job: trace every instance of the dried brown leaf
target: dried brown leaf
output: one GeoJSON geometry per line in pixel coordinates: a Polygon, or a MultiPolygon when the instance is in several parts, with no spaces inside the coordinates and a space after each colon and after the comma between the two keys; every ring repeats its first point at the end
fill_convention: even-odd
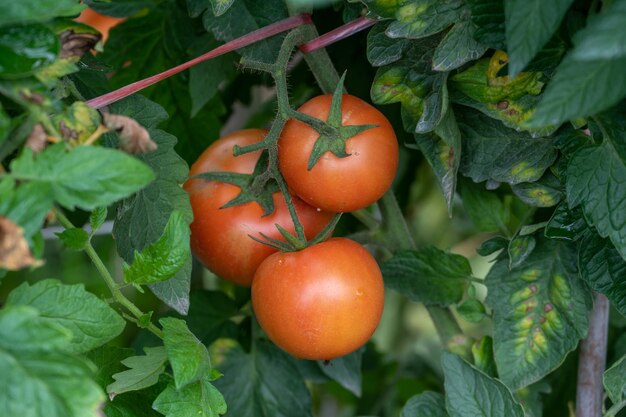
{"type": "Polygon", "coordinates": [[[72,30],[66,30],[60,34],[61,46],[60,58],[80,57],[90,50],[93,49],[102,36],[98,34],[84,33],[76,33],[72,30]]]}
{"type": "Polygon", "coordinates": [[[35,258],[32,255],[27,242],[24,237],[22,228],[7,218],[0,216],[0,268],[11,270],[18,270],[26,267],[35,266],[40,266],[43,262],[35,258]]]}
{"type": "Polygon", "coordinates": [[[150,152],[157,149],[157,145],[151,139],[148,131],[135,120],[126,116],[104,113],[103,120],[106,127],[117,132],[120,137],[120,148],[128,153],[135,154],[150,152]]]}
{"type": "Polygon", "coordinates": [[[34,153],[38,153],[45,149],[47,142],[47,135],[41,123],[34,124],[34,126],[26,141],[25,146],[31,149],[34,153]]]}

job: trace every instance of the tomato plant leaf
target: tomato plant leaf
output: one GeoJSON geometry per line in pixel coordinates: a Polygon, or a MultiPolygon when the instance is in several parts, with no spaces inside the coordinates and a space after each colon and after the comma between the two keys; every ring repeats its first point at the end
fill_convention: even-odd
{"type": "Polygon", "coordinates": [[[159,282],[169,279],[179,272],[191,257],[191,253],[189,245],[190,233],[189,225],[182,212],[174,210],[171,214],[161,237],[156,241],[145,246],[141,252],[135,252],[132,264],[124,267],[124,280],[129,283],[136,284],[143,284],[159,282]]]}
{"type": "Polygon", "coordinates": [[[87,360],[65,354],[70,350],[72,335],[66,328],[53,321],[49,321],[41,317],[35,308],[23,305],[11,305],[0,310],[0,388],[0,415],[22,415],[60,417],[89,417],[95,415],[105,398],[103,392],[91,378],[94,368],[87,360]]]}
{"type": "Polygon", "coordinates": [[[490,377],[494,377],[497,375],[497,371],[493,349],[493,338],[490,336],[483,336],[482,338],[473,343],[471,348],[473,361],[476,368],[490,377]]]}
{"type": "Polygon", "coordinates": [[[385,285],[400,292],[415,302],[422,302],[427,305],[440,305],[444,306],[454,304],[461,300],[472,274],[471,268],[467,259],[463,256],[447,253],[433,246],[428,246],[415,251],[401,251],[397,253],[389,260],[382,264],[381,268],[385,281],[385,285]]]}
{"type": "Polygon", "coordinates": [[[362,358],[365,348],[361,348],[356,351],[347,355],[334,359],[328,363],[324,361],[317,361],[318,364],[322,372],[358,397],[360,397],[362,392],[361,383],[362,383],[361,378],[362,377],[361,370],[362,358]]]}
{"type": "Polygon", "coordinates": [[[504,5],[506,28],[507,49],[510,58],[509,67],[509,76],[514,77],[520,73],[552,36],[562,21],[573,0],[556,0],[548,2],[540,0],[504,0],[504,5]]]}
{"type": "MultiPolygon", "coordinates": [[[[188,166],[173,149],[176,142],[176,138],[154,127],[167,116],[160,106],[140,96],[134,96],[111,106],[111,111],[131,117],[147,128],[158,147],[156,151],[137,157],[155,170],[156,178],[151,184],[131,197],[122,201],[118,208],[117,217],[113,231],[119,253],[126,262],[132,262],[135,251],[141,251],[144,247],[160,238],[173,211],[182,212],[187,223],[191,223],[192,215],[188,194],[178,185],[186,180],[188,173],[188,166]]],[[[191,260],[189,260],[176,275],[168,280],[148,285],[152,292],[178,312],[185,314],[189,307],[189,295],[191,260]]]]}
{"type": "Polygon", "coordinates": [[[572,54],[575,59],[581,60],[612,59],[626,57],[626,46],[623,41],[626,37],[626,27],[624,24],[626,17],[626,4],[622,1],[615,1],[607,6],[603,12],[590,17],[583,32],[579,34],[580,38],[572,54]]]}
{"type": "MultiPolygon", "coordinates": [[[[311,400],[309,392],[292,358],[273,345],[263,341],[257,340],[254,346],[254,354],[245,353],[238,345],[230,346],[224,353],[224,361],[214,363],[225,375],[215,381],[215,385],[224,396],[229,408],[229,412],[239,417],[274,417],[279,415],[311,417],[311,400]],[[285,386],[289,386],[289,395],[282,395],[285,386]]],[[[217,357],[213,356],[215,362],[217,357]]]]}
{"type": "Polygon", "coordinates": [[[194,335],[206,345],[210,345],[212,342],[221,337],[229,337],[236,338],[238,330],[236,324],[230,319],[237,314],[238,309],[235,301],[222,291],[203,291],[192,291],[190,295],[190,306],[188,315],[185,317],[187,325],[194,335]]]}
{"type": "Polygon", "coordinates": [[[402,409],[399,417],[412,417],[416,416],[425,417],[450,417],[446,410],[445,399],[442,394],[430,391],[427,391],[414,396],[409,399],[402,409]]]}
{"type": "Polygon", "coordinates": [[[179,390],[188,385],[199,381],[211,373],[211,364],[207,348],[202,344],[188,328],[184,320],[173,318],[164,318],[159,321],[163,328],[163,339],[168,358],[173,371],[176,390],[179,390]]]}
{"type": "Polygon", "coordinates": [[[595,233],[589,233],[580,241],[578,262],[582,279],[594,290],[602,293],[607,296],[611,303],[622,315],[626,317],[626,262],[608,239],[603,239],[595,233]]]}
{"type": "Polygon", "coordinates": [[[371,65],[375,67],[379,67],[391,64],[400,60],[405,53],[411,46],[411,40],[405,39],[399,39],[391,38],[385,34],[388,25],[384,23],[380,23],[371,28],[367,36],[367,47],[366,52],[367,58],[371,65]]]}
{"type": "Polygon", "coordinates": [[[422,152],[433,169],[447,204],[448,212],[451,213],[457,182],[457,175],[460,164],[461,156],[461,136],[452,108],[448,108],[447,112],[443,118],[432,133],[423,135],[414,135],[418,147],[422,152]]]}
{"type": "Polygon", "coordinates": [[[141,356],[134,356],[124,359],[121,363],[131,369],[112,375],[115,382],[107,386],[107,391],[111,399],[120,394],[130,391],[140,390],[151,386],[157,383],[161,374],[165,371],[165,366],[167,359],[167,354],[164,347],[161,346],[157,347],[149,347],[143,348],[146,354],[141,356]]]}
{"type": "Polygon", "coordinates": [[[78,14],[84,7],[83,5],[74,0],[27,0],[16,2],[7,2],[2,5],[2,13],[0,13],[0,26],[29,22],[44,22],[60,16],[72,16],[78,14]]]}
{"type": "MultiPolygon", "coordinates": [[[[203,24],[207,31],[212,32],[217,39],[223,41],[228,41],[247,34],[268,24],[289,17],[284,1],[274,0],[269,0],[262,2],[254,0],[238,0],[232,4],[228,10],[220,16],[216,16],[211,12],[204,12],[203,17],[203,24]]],[[[275,36],[240,49],[236,52],[249,59],[270,63],[274,62],[280,49],[283,36],[275,36]]]]}
{"type": "Polygon", "coordinates": [[[454,25],[450,31],[445,36],[434,52],[433,59],[432,68],[437,71],[450,71],[479,58],[486,52],[487,48],[476,41],[473,36],[475,28],[470,20],[465,20],[454,25]]]}
{"type": "Polygon", "coordinates": [[[528,205],[536,207],[551,207],[557,205],[564,197],[564,191],[559,179],[549,172],[538,180],[539,181],[513,184],[511,188],[515,195],[528,205]]]}
{"type": "Polygon", "coordinates": [[[437,33],[450,26],[460,20],[465,10],[464,2],[460,0],[402,0],[395,2],[387,2],[383,0],[365,0],[362,2],[367,5],[370,16],[388,19],[393,19],[386,31],[388,36],[394,38],[407,38],[416,39],[426,37],[437,33]]]}
{"type": "MultiPolygon", "coordinates": [[[[410,47],[403,52],[402,59],[379,68],[373,81],[370,94],[373,102],[379,104],[401,103],[401,112],[404,129],[409,132],[422,133],[433,131],[445,115],[448,105],[446,81],[448,73],[433,71],[431,67],[434,49],[439,39],[429,38],[412,42],[410,47]]],[[[389,48],[389,42],[384,40],[382,36],[373,36],[368,38],[368,48],[389,48]]],[[[405,40],[395,40],[401,43],[405,40]]]]}
{"type": "Polygon", "coordinates": [[[107,207],[98,207],[93,210],[89,217],[89,222],[91,229],[91,234],[95,233],[103,224],[105,222],[108,212],[107,207]]]}
{"type": "Polygon", "coordinates": [[[56,280],[48,279],[32,285],[24,283],[10,293],[6,301],[7,305],[28,305],[37,309],[41,320],[54,323],[67,329],[72,335],[71,343],[68,350],[73,353],[83,353],[100,346],[106,343],[121,333],[125,326],[125,322],[120,315],[116,312],[105,302],[93,294],[86,291],[82,284],[68,285],[56,280]]]}
{"type": "Polygon", "coordinates": [[[464,417],[468,415],[479,415],[489,417],[497,417],[505,415],[513,417],[524,417],[524,411],[511,392],[502,382],[486,375],[460,357],[448,352],[442,352],[442,365],[445,379],[446,405],[450,417],[464,417]]]}
{"type": "Polygon", "coordinates": [[[235,0],[210,0],[212,6],[213,12],[215,16],[220,16],[226,12],[232,5],[234,1],[235,0]]]}
{"type": "Polygon", "coordinates": [[[487,190],[483,184],[477,184],[468,180],[462,180],[459,189],[465,211],[479,231],[497,231],[507,236],[511,236],[514,230],[519,226],[519,222],[514,213],[513,207],[514,202],[510,195],[506,195],[502,198],[495,193],[487,190]]]}
{"type": "Polygon", "coordinates": [[[473,323],[477,323],[483,320],[486,316],[486,311],[485,307],[479,300],[475,299],[468,299],[458,306],[457,311],[462,318],[469,322],[473,323]]]}
{"type": "Polygon", "coordinates": [[[569,207],[574,207],[581,205],[587,221],[596,228],[602,237],[608,237],[623,257],[626,259],[626,196],[626,186],[622,179],[626,177],[626,148],[623,144],[623,137],[626,132],[626,124],[621,113],[616,112],[602,115],[596,118],[605,133],[604,141],[599,145],[581,148],[570,159],[567,169],[566,189],[569,207]]]}
{"type": "Polygon", "coordinates": [[[457,115],[457,120],[463,139],[463,154],[460,169],[463,174],[470,177],[476,182],[491,180],[513,184],[525,182],[533,182],[541,178],[545,171],[555,160],[557,155],[550,138],[533,138],[527,134],[505,127],[499,122],[480,113],[465,111],[457,115]]]}
{"type": "Polygon", "coordinates": [[[227,412],[227,406],[223,396],[211,383],[209,377],[207,376],[194,384],[188,385],[178,390],[172,382],[167,387],[156,399],[153,404],[153,408],[167,417],[185,417],[189,416],[208,417],[217,417],[227,412]]]}
{"type": "Polygon", "coordinates": [[[18,180],[25,180],[48,187],[57,202],[68,209],[80,208],[90,210],[100,206],[105,206],[130,195],[144,187],[154,179],[154,172],[139,160],[120,151],[92,146],[79,146],[66,153],[64,144],[58,144],[49,147],[35,157],[29,149],[25,149],[22,155],[11,163],[11,175],[18,180]]]}
{"type": "Polygon", "coordinates": [[[30,182],[22,183],[15,188],[15,181],[9,177],[5,177],[0,182],[0,193],[3,197],[0,201],[0,214],[12,220],[23,228],[24,236],[29,240],[40,229],[48,212],[52,209],[53,204],[53,200],[50,188],[46,184],[30,182]]]}
{"type": "Polygon", "coordinates": [[[104,389],[113,382],[112,375],[126,370],[126,367],[120,362],[123,360],[134,355],[134,350],[130,348],[124,348],[109,344],[93,349],[85,354],[86,358],[90,360],[96,367],[97,371],[94,377],[95,381],[104,389]]]}
{"type": "Polygon", "coordinates": [[[623,401],[626,397],[626,380],[623,375],[626,375],[626,356],[622,356],[619,360],[614,363],[609,369],[605,371],[603,379],[603,384],[605,388],[606,392],[613,403],[616,404],[623,401]]]}
{"type": "Polygon", "coordinates": [[[115,0],[83,0],[87,5],[98,12],[108,16],[121,17],[125,17],[130,16],[140,11],[140,10],[153,9],[162,0],[121,0],[123,1],[115,0]]]}
{"type": "Polygon", "coordinates": [[[471,20],[475,27],[473,36],[478,42],[494,49],[502,50],[506,49],[505,21],[504,10],[504,0],[467,0],[467,4],[471,12],[471,20]]]}
{"type": "Polygon", "coordinates": [[[545,229],[545,236],[552,239],[563,239],[573,241],[578,240],[589,227],[583,217],[582,210],[580,207],[570,210],[566,202],[562,202],[557,207],[553,213],[545,229]]]}
{"type": "Polygon", "coordinates": [[[536,247],[522,265],[509,269],[509,259],[499,259],[487,275],[485,283],[488,289],[487,303],[493,309],[495,357],[500,377],[506,385],[514,389],[524,387],[540,379],[561,364],[567,354],[577,347],[578,340],[586,336],[588,323],[588,312],[591,306],[590,293],[578,275],[575,246],[566,242],[552,241],[537,237],[536,247]]]}
{"type": "Polygon", "coordinates": [[[523,236],[518,234],[510,240],[507,250],[509,258],[509,268],[512,269],[522,265],[530,255],[536,246],[536,239],[531,235],[527,235],[523,236]]]}
{"type": "Polygon", "coordinates": [[[36,71],[53,63],[56,59],[60,49],[59,37],[47,27],[41,24],[32,24],[24,26],[0,27],[0,76],[13,78],[18,77],[22,77],[30,75],[36,71]]]}
{"type": "Polygon", "coordinates": [[[72,228],[56,234],[63,243],[66,248],[79,251],[84,249],[89,240],[89,236],[86,231],[81,228],[72,228]]]}

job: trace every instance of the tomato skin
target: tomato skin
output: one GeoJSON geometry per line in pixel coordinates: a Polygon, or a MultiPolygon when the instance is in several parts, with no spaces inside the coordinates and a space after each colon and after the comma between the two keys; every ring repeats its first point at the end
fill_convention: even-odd
{"type": "Polygon", "coordinates": [[[374,258],[360,244],[345,238],[333,238],[297,252],[276,253],[269,257],[259,266],[252,283],[252,304],[259,324],[274,343],[297,358],[316,360],[331,360],[354,351],[367,342],[375,330],[380,320],[384,304],[384,286],[381,272],[374,258]]]}
{"type": "MultiPolygon", "coordinates": [[[[313,167],[311,171],[307,170],[308,160],[319,133],[305,123],[292,119],[287,122],[281,134],[279,142],[279,167],[289,187],[306,202],[323,210],[339,212],[353,211],[368,206],[380,198],[390,186],[394,178],[398,163],[398,146],[396,137],[392,126],[383,114],[365,101],[350,95],[342,95],[342,125],[356,125],[373,124],[379,126],[368,130],[346,140],[346,152],[351,156],[339,158],[329,152],[325,153],[313,167]]],[[[322,95],[309,100],[297,110],[324,121],[327,119],[333,95],[322,95]]]]}
{"type": "MultiPolygon", "coordinates": [[[[259,231],[273,238],[284,240],[274,225],[279,224],[292,233],[294,228],[283,196],[278,192],[273,195],[275,209],[273,213],[264,217],[262,208],[254,202],[223,209],[220,208],[237,196],[240,191],[239,187],[231,184],[200,179],[190,179],[183,186],[189,194],[195,220],[191,224],[191,249],[195,256],[209,269],[222,278],[243,286],[250,286],[254,273],[261,262],[277,250],[266,245],[253,241],[249,235],[260,238],[259,231]]],[[[267,131],[262,129],[247,129],[224,136],[209,146],[192,166],[190,170],[190,176],[210,171],[226,171],[242,173],[252,173],[261,152],[254,152],[236,157],[232,156],[232,148],[236,144],[243,146],[258,142],[266,136],[267,131]]],[[[334,214],[317,210],[295,197],[294,203],[307,237],[311,238],[321,231],[334,214]]]]}
{"type": "Polygon", "coordinates": [[[102,43],[105,43],[108,37],[110,29],[127,19],[125,18],[119,18],[103,15],[90,8],[85,8],[78,17],[74,20],[91,26],[98,30],[102,35],[102,43]]]}

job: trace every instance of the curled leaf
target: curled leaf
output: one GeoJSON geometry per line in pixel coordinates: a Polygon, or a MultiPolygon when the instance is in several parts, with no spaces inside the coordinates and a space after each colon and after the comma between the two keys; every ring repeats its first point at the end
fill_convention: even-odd
{"type": "Polygon", "coordinates": [[[157,149],[157,144],[151,140],[149,132],[135,120],[127,116],[110,114],[104,114],[103,119],[106,127],[117,132],[120,138],[120,148],[126,152],[133,154],[145,153],[153,151],[157,149]]]}
{"type": "Polygon", "coordinates": [[[26,141],[25,146],[31,149],[35,154],[40,152],[44,150],[47,144],[47,135],[41,123],[38,123],[33,126],[33,128],[26,141]]]}
{"type": "Polygon", "coordinates": [[[22,228],[9,219],[0,216],[0,268],[10,270],[17,270],[31,266],[38,266],[43,263],[32,256],[27,242],[24,236],[22,228]]]}
{"type": "Polygon", "coordinates": [[[99,41],[103,35],[91,33],[77,33],[72,30],[66,30],[60,34],[61,47],[60,56],[62,58],[80,57],[90,50],[94,48],[98,41],[99,41]]]}

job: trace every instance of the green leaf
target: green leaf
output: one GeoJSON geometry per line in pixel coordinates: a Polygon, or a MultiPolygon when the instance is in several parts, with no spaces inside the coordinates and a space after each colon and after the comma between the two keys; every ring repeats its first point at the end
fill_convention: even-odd
{"type": "Polygon", "coordinates": [[[81,228],[70,228],[72,229],[67,229],[62,232],[56,234],[63,243],[66,248],[79,251],[84,250],[86,245],[89,240],[89,236],[86,231],[81,228]]]}
{"type": "Polygon", "coordinates": [[[205,345],[209,345],[214,341],[221,337],[229,337],[236,338],[238,330],[236,324],[230,319],[238,313],[238,307],[234,300],[224,293],[219,291],[206,291],[192,291],[190,298],[190,306],[188,315],[185,319],[189,328],[205,345]]]}
{"type": "Polygon", "coordinates": [[[457,311],[462,318],[469,322],[473,323],[477,323],[481,321],[485,318],[486,314],[486,310],[484,305],[480,301],[476,299],[468,299],[461,304],[457,309],[457,311]]]}
{"type": "Polygon", "coordinates": [[[545,415],[549,415],[547,409],[544,414],[543,399],[545,395],[553,393],[550,385],[546,379],[538,382],[515,392],[515,395],[520,404],[524,408],[525,416],[528,417],[541,417],[545,415]]]}
{"type": "Polygon", "coordinates": [[[156,5],[161,1],[159,0],[125,0],[121,1],[113,0],[83,0],[89,7],[104,15],[118,17],[128,17],[142,10],[154,9],[156,5]]]}
{"type": "Polygon", "coordinates": [[[0,416],[66,417],[91,417],[96,414],[104,398],[103,392],[91,378],[94,368],[88,361],[61,353],[71,350],[70,345],[72,335],[65,327],[41,317],[35,308],[22,305],[11,305],[0,310],[0,390],[0,416]]]}
{"type": "Polygon", "coordinates": [[[127,368],[120,362],[134,354],[134,350],[130,348],[125,348],[114,346],[109,344],[94,349],[86,353],[86,358],[90,360],[95,366],[97,368],[97,372],[94,377],[96,382],[104,389],[113,382],[112,375],[123,371],[127,368]]]}
{"type": "Polygon", "coordinates": [[[402,0],[391,2],[380,0],[363,0],[367,6],[371,16],[394,19],[387,29],[387,36],[394,38],[409,38],[414,39],[423,38],[437,33],[450,26],[460,20],[465,10],[464,2],[460,0],[402,0]]]}
{"type": "Polygon", "coordinates": [[[72,339],[72,333],[66,328],[52,321],[47,321],[41,318],[38,310],[33,307],[22,305],[13,305],[0,310],[0,351],[3,355],[24,353],[61,352],[66,352],[70,350],[70,343],[72,339]]]}
{"type": "Polygon", "coordinates": [[[60,131],[64,138],[72,144],[78,144],[85,143],[98,128],[101,123],[101,116],[97,110],[87,105],[86,103],[78,101],[73,103],[61,112],[54,115],[52,120],[55,125],[60,127],[60,131]]]}
{"type": "Polygon", "coordinates": [[[234,1],[235,0],[210,0],[213,10],[214,15],[216,16],[220,16],[226,12],[232,5],[234,1]]]}
{"type": "Polygon", "coordinates": [[[91,229],[91,234],[95,233],[102,225],[105,222],[108,212],[106,207],[96,207],[92,212],[89,217],[89,221],[91,229]]]}
{"type": "Polygon", "coordinates": [[[589,227],[583,217],[580,207],[571,211],[566,202],[562,202],[557,207],[553,213],[545,229],[545,236],[552,239],[563,239],[573,241],[578,240],[589,227]]]}
{"type": "Polygon", "coordinates": [[[360,397],[362,392],[362,375],[361,370],[362,358],[365,348],[360,348],[354,352],[333,360],[328,363],[324,361],[317,361],[322,372],[358,397],[360,397]]]}
{"type": "Polygon", "coordinates": [[[32,24],[24,26],[17,26],[0,28],[0,77],[5,78],[11,78],[27,76],[44,67],[53,63],[56,59],[60,49],[59,39],[57,35],[44,25],[38,24],[32,24]]]}
{"type": "Polygon", "coordinates": [[[488,290],[487,303],[493,308],[495,356],[500,377],[511,389],[518,389],[539,380],[560,365],[568,353],[576,348],[578,340],[586,336],[591,299],[588,290],[578,275],[575,247],[568,243],[537,238],[536,247],[523,264],[510,270],[508,259],[501,259],[492,267],[485,281],[488,290]]]}
{"type": "Polygon", "coordinates": [[[5,141],[11,129],[11,120],[4,110],[3,109],[1,103],[0,105],[0,145],[5,141]]]}
{"type": "Polygon", "coordinates": [[[559,179],[549,172],[547,172],[544,176],[537,181],[533,182],[521,183],[515,184],[511,187],[516,196],[520,198],[523,202],[531,206],[538,207],[551,207],[557,205],[563,198],[565,193],[559,179]]]}
{"type": "Polygon", "coordinates": [[[56,280],[48,279],[32,285],[24,283],[11,292],[7,299],[7,305],[28,305],[38,310],[42,321],[53,323],[66,329],[71,333],[72,337],[69,349],[72,353],[83,353],[100,346],[119,335],[125,327],[125,320],[106,303],[91,293],[87,292],[82,284],[68,285],[56,280]]]}
{"type": "MultiPolygon", "coordinates": [[[[122,201],[118,208],[117,217],[113,231],[119,253],[126,262],[132,262],[135,251],[139,251],[162,236],[166,225],[173,211],[183,212],[186,220],[189,224],[193,217],[188,195],[180,186],[188,176],[188,166],[173,149],[176,142],[174,137],[154,128],[166,115],[161,107],[140,96],[134,96],[111,106],[111,111],[134,118],[147,128],[158,147],[157,151],[140,155],[139,159],[155,170],[157,179],[132,197],[122,201]]],[[[191,263],[190,258],[180,271],[171,279],[149,285],[151,290],[162,300],[180,313],[185,314],[189,307],[189,294],[191,263]]]]}
{"type": "Polygon", "coordinates": [[[480,339],[473,343],[471,348],[474,366],[482,372],[489,376],[494,377],[498,374],[494,357],[493,344],[493,340],[491,336],[484,336],[480,339]]]}
{"type": "Polygon", "coordinates": [[[524,417],[524,411],[508,388],[500,381],[488,376],[466,362],[458,356],[444,351],[442,357],[442,364],[445,380],[446,404],[450,417],[465,417],[471,415],[490,417],[500,417],[505,415],[512,417],[524,417]]]}
{"type": "Polygon", "coordinates": [[[509,73],[512,78],[520,73],[552,36],[558,28],[573,0],[555,0],[551,1],[533,0],[504,0],[504,4],[506,27],[507,49],[510,58],[509,67],[509,73]]]}
{"type": "Polygon", "coordinates": [[[181,389],[177,389],[172,382],[167,387],[156,399],[153,404],[153,408],[167,417],[186,417],[190,416],[207,417],[217,417],[227,412],[227,406],[222,395],[211,383],[209,377],[205,377],[192,385],[188,385],[181,389]]]}
{"type": "Polygon", "coordinates": [[[397,253],[389,260],[382,264],[381,268],[385,281],[385,285],[400,292],[414,302],[422,302],[427,305],[440,305],[444,306],[458,303],[462,298],[472,273],[468,260],[463,256],[447,253],[432,246],[427,246],[416,251],[401,251],[397,253]]]}
{"type": "Polygon", "coordinates": [[[174,318],[164,318],[159,321],[163,328],[163,339],[168,358],[173,371],[176,389],[180,389],[192,383],[199,381],[211,373],[211,364],[208,352],[206,348],[195,336],[188,328],[184,321],[174,318]]]}
{"type": "Polygon", "coordinates": [[[400,417],[413,417],[417,416],[422,417],[447,417],[449,416],[446,410],[445,398],[439,393],[427,391],[410,398],[404,406],[400,414],[400,417]]]}
{"type": "Polygon", "coordinates": [[[552,165],[557,155],[550,138],[533,138],[528,135],[505,127],[497,121],[482,114],[470,111],[465,111],[457,115],[457,120],[463,139],[463,156],[460,169],[463,174],[470,177],[476,182],[491,180],[513,184],[536,181],[541,178],[547,168],[552,165]]]}
{"type": "Polygon", "coordinates": [[[149,347],[144,348],[146,355],[142,356],[134,356],[124,359],[121,363],[131,369],[113,375],[114,382],[106,387],[109,394],[110,398],[114,398],[116,395],[131,391],[140,390],[151,386],[157,383],[161,374],[165,371],[165,364],[167,360],[167,356],[165,348],[160,346],[151,348],[149,347]]]}
{"type": "Polygon", "coordinates": [[[502,50],[506,49],[505,23],[504,8],[504,0],[467,0],[467,4],[471,11],[471,22],[475,25],[474,38],[480,43],[494,49],[502,50]]]}
{"type": "Polygon", "coordinates": [[[71,16],[79,14],[85,7],[76,0],[25,0],[21,1],[5,2],[2,6],[2,13],[0,13],[0,26],[28,22],[44,22],[59,16],[71,16]]]}
{"type": "Polygon", "coordinates": [[[449,213],[451,212],[454,197],[457,183],[457,174],[461,158],[461,137],[452,108],[448,108],[446,114],[433,133],[427,134],[418,134],[414,135],[416,143],[418,147],[424,155],[431,166],[435,174],[446,201],[449,213]]]}
{"type": "Polygon", "coordinates": [[[14,190],[15,182],[12,178],[6,177],[0,181],[0,193],[3,197],[0,201],[0,214],[12,220],[23,228],[25,237],[29,240],[40,229],[48,212],[52,209],[53,201],[50,188],[45,184],[29,182],[20,184],[14,190]]]}
{"type": "Polygon", "coordinates": [[[382,22],[377,24],[368,32],[367,39],[367,47],[366,52],[367,58],[372,66],[377,67],[387,65],[399,61],[405,53],[411,46],[411,40],[405,39],[398,39],[387,37],[386,31],[388,25],[382,22]]]}
{"type": "Polygon", "coordinates": [[[510,236],[511,232],[515,229],[516,223],[511,208],[512,203],[510,196],[505,196],[503,200],[495,192],[487,190],[484,185],[475,183],[471,181],[463,180],[459,189],[465,211],[479,231],[489,232],[498,231],[510,236]]]}
{"type": "Polygon", "coordinates": [[[608,240],[600,238],[596,233],[589,233],[580,241],[578,262],[582,279],[595,291],[603,293],[610,300],[612,304],[622,315],[626,317],[626,262],[612,244],[608,240]]]}
{"type": "Polygon", "coordinates": [[[214,363],[225,375],[216,381],[215,385],[224,396],[231,415],[239,417],[265,417],[288,416],[311,417],[311,401],[310,394],[292,358],[271,344],[263,341],[254,341],[254,354],[244,352],[238,345],[232,346],[224,352],[225,357],[224,363],[214,363]],[[282,395],[285,391],[285,387],[289,387],[289,395],[282,395]]]}
{"type": "Polygon", "coordinates": [[[437,47],[434,53],[432,66],[435,71],[449,71],[458,68],[471,61],[478,59],[486,52],[487,48],[476,41],[473,36],[475,28],[469,20],[465,20],[454,25],[437,47]]]}
{"type": "Polygon", "coordinates": [[[576,35],[580,37],[572,54],[574,58],[581,61],[586,60],[611,59],[626,57],[626,46],[623,41],[626,37],[626,26],[624,22],[626,18],[626,3],[622,1],[614,1],[605,8],[602,13],[590,16],[583,33],[576,35]]]}
{"type": "Polygon", "coordinates": [[[615,104],[626,95],[626,79],[622,76],[626,61],[624,57],[612,60],[580,61],[568,54],[559,66],[553,79],[547,88],[533,116],[527,123],[527,127],[539,127],[549,125],[558,125],[570,119],[587,116],[604,110],[615,104]]]}
{"type": "Polygon", "coordinates": [[[527,235],[523,236],[518,234],[510,240],[507,250],[509,258],[509,268],[512,269],[518,267],[524,263],[536,247],[536,239],[531,235],[527,235]]]}
{"type": "Polygon", "coordinates": [[[596,119],[601,125],[605,134],[604,140],[600,145],[581,148],[571,158],[567,168],[566,188],[569,207],[574,208],[580,204],[588,224],[595,226],[601,236],[609,238],[625,260],[626,256],[626,184],[623,180],[626,176],[626,151],[623,143],[623,139],[626,132],[626,124],[621,113],[616,112],[600,116],[596,119]]]}
{"type": "Polygon", "coordinates": [[[501,236],[496,236],[483,242],[479,248],[477,249],[477,253],[482,256],[488,256],[494,253],[503,249],[508,248],[509,240],[501,236]]]}
{"type": "Polygon", "coordinates": [[[150,168],[136,159],[120,151],[92,146],[79,146],[66,153],[64,143],[49,147],[34,158],[30,150],[26,149],[21,156],[11,162],[11,175],[17,179],[30,181],[47,187],[58,203],[69,209],[79,208],[89,210],[108,205],[137,191],[153,180],[154,174],[150,168]]]}
{"type": "MultiPolygon", "coordinates": [[[[223,14],[218,17],[206,11],[203,16],[203,24],[207,31],[212,32],[217,39],[223,41],[228,41],[247,34],[268,24],[289,17],[284,1],[274,0],[268,0],[261,2],[254,0],[238,0],[223,14]]],[[[236,51],[240,54],[249,59],[270,63],[274,62],[281,45],[282,36],[275,36],[259,42],[236,51]]]]}
{"type": "MultiPolygon", "coordinates": [[[[438,39],[429,38],[411,43],[411,47],[403,55],[403,59],[378,69],[371,88],[370,94],[373,102],[377,104],[384,104],[401,103],[401,112],[404,129],[409,132],[422,133],[433,131],[443,118],[448,106],[446,81],[447,73],[433,71],[431,67],[434,48],[438,39]]],[[[380,36],[369,39],[369,48],[373,48],[380,43],[380,36]]],[[[386,47],[388,42],[384,41],[381,46],[386,47]]]]}
{"type": "Polygon", "coordinates": [[[609,369],[604,372],[603,383],[606,391],[609,397],[614,404],[616,404],[626,399],[626,378],[623,377],[626,375],[626,356],[622,356],[619,360],[612,365],[609,369]]]}
{"type": "Polygon", "coordinates": [[[191,256],[189,245],[190,233],[189,226],[181,211],[173,211],[161,237],[156,241],[144,247],[141,252],[135,252],[132,264],[124,267],[124,282],[135,284],[147,284],[167,280],[179,272],[191,256]]]}

